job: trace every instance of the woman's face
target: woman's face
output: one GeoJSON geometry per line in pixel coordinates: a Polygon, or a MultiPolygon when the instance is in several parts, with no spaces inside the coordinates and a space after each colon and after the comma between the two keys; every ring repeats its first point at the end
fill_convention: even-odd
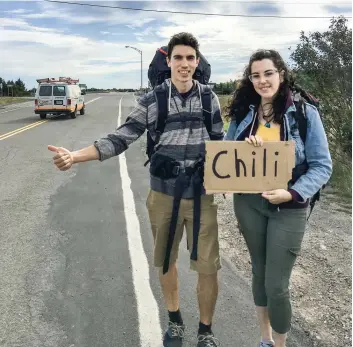
{"type": "Polygon", "coordinates": [[[260,95],[263,100],[270,101],[274,98],[279,89],[281,82],[283,82],[283,72],[278,71],[271,59],[264,59],[262,60],[254,61],[251,66],[251,69],[249,78],[253,84],[255,91],[260,95]]]}

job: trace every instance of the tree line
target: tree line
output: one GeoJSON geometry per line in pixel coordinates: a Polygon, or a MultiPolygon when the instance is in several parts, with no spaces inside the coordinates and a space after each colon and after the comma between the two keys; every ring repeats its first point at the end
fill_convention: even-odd
{"type": "Polygon", "coordinates": [[[28,90],[27,90],[24,82],[19,78],[15,81],[14,80],[10,80],[6,81],[6,80],[0,77],[0,95],[3,96],[15,96],[19,97],[24,96],[28,96],[32,95],[35,91],[34,89],[28,90]]]}

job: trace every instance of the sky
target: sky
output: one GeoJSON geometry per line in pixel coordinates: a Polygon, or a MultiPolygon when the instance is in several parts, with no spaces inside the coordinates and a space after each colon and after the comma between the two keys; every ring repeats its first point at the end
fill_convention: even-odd
{"type": "MultiPolygon", "coordinates": [[[[89,88],[139,88],[141,76],[140,54],[126,45],[135,47],[142,51],[143,69],[143,86],[147,87],[148,83],[147,70],[157,48],[167,44],[172,35],[182,31],[192,32],[200,42],[200,50],[212,67],[211,81],[216,83],[229,81],[240,77],[252,53],[259,48],[276,49],[290,64],[290,52],[299,44],[300,32],[326,31],[330,24],[330,18],[341,15],[352,17],[352,2],[345,0],[293,0],[271,1],[248,0],[220,1],[76,1],[84,4],[126,7],[137,9],[178,11],[187,13],[177,14],[75,5],[72,0],[67,0],[71,4],[40,1],[0,1],[0,77],[9,80],[21,78],[29,89],[37,86],[36,79],[40,78],[66,76],[77,78],[89,88]],[[195,12],[245,16],[211,16],[190,14],[195,12]],[[268,18],[248,16],[273,16],[299,18],[268,18]],[[327,18],[301,18],[303,17],[329,17],[327,18]]],[[[352,19],[347,24],[352,28],[352,19]]]]}

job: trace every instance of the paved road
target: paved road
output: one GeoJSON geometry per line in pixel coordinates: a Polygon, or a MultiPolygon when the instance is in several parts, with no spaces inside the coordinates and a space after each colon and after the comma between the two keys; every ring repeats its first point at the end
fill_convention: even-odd
{"type": "MultiPolygon", "coordinates": [[[[52,164],[52,155],[47,149],[47,144],[60,145],[72,150],[88,146],[96,139],[113,131],[119,123],[123,122],[135,103],[133,94],[86,95],[86,114],[75,119],[58,117],[42,121],[34,114],[32,102],[0,111],[0,293],[0,347],[161,347],[160,336],[167,322],[167,318],[155,270],[150,265],[152,254],[152,239],[145,204],[149,185],[148,170],[142,166],[145,159],[143,148],[145,137],[141,138],[123,155],[104,162],[93,162],[77,165],[67,172],[60,172],[52,164]]],[[[213,328],[225,347],[255,347],[259,341],[249,285],[224,258],[220,278],[220,292],[213,328]]],[[[188,328],[185,347],[195,347],[198,319],[195,289],[196,275],[188,270],[188,255],[184,241],[180,252],[181,310],[188,328]]],[[[307,346],[304,342],[297,344],[290,345],[307,346]]]]}

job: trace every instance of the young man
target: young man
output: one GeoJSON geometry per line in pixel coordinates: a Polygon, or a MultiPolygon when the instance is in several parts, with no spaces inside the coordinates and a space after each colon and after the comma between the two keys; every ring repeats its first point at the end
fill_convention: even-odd
{"type": "Polygon", "coordinates": [[[171,70],[171,79],[165,80],[161,86],[161,90],[165,90],[168,106],[167,120],[162,134],[156,134],[157,102],[155,92],[151,92],[140,98],[136,107],[128,117],[126,121],[116,132],[96,141],[93,145],[75,152],[70,152],[66,149],[49,146],[49,150],[55,151],[54,163],[62,171],[68,170],[73,164],[91,160],[104,160],[122,153],[148,129],[153,140],[159,141],[151,158],[150,170],[151,176],[151,187],[147,201],[147,205],[154,241],[154,265],[160,269],[160,281],[169,315],[169,324],[164,336],[163,345],[167,347],[178,347],[182,345],[185,328],[179,307],[178,277],[176,264],[179,246],[185,226],[187,234],[188,245],[191,253],[190,268],[198,272],[197,292],[200,314],[197,347],[210,347],[219,345],[212,332],[211,326],[218,293],[218,284],[217,273],[220,268],[217,215],[217,206],[213,203],[213,195],[206,195],[202,186],[203,170],[203,161],[205,153],[205,141],[210,139],[221,140],[223,136],[223,126],[218,98],[212,91],[211,98],[211,129],[206,129],[203,117],[203,108],[201,95],[206,87],[191,79],[199,62],[199,43],[190,33],[180,33],[173,36],[168,45],[167,63],[171,70]]]}

